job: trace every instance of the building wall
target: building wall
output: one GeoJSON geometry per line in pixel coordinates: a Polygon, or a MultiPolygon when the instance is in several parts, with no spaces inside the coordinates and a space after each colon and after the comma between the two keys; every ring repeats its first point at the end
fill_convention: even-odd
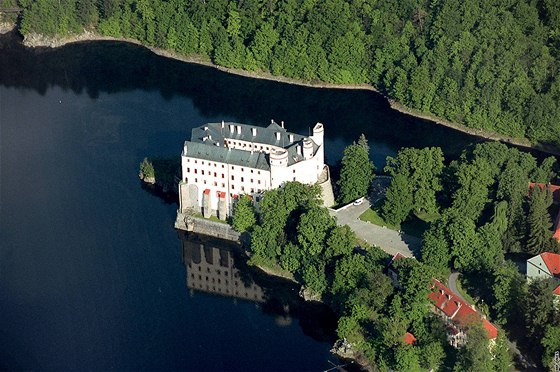
{"type": "Polygon", "coordinates": [[[541,256],[539,255],[527,260],[527,279],[529,280],[537,278],[551,278],[552,276],[541,256]]]}
{"type": "Polygon", "coordinates": [[[194,184],[198,186],[198,193],[199,207],[203,206],[203,194],[206,189],[210,190],[210,208],[215,212],[218,208],[218,193],[223,191],[226,195],[226,205],[231,206],[235,195],[250,194],[270,189],[270,172],[266,170],[256,169],[223,163],[204,160],[182,156],[182,167],[183,181],[189,184],[194,184]]]}
{"type": "MultiPolygon", "coordinates": [[[[272,159],[270,165],[271,171],[199,159],[185,156],[186,150],[182,154],[182,181],[190,185],[195,184],[198,189],[198,208],[201,210],[205,204],[210,206],[211,214],[217,214],[220,192],[225,192],[225,202],[228,207],[228,215],[236,195],[247,194],[252,194],[279,187],[285,182],[296,181],[307,184],[313,184],[317,182],[324,167],[323,124],[317,124],[313,130],[313,134],[310,138],[319,146],[314,154],[311,154],[309,158],[287,166],[287,157],[281,165],[276,165],[272,159]],[[205,190],[210,190],[206,195],[205,190]]],[[[239,140],[232,138],[225,139],[228,147],[249,151],[261,151],[267,153],[278,151],[287,153],[285,149],[274,145],[257,143],[239,140]]],[[[224,127],[229,133],[237,133],[237,126],[224,127]]],[[[303,145],[300,140],[300,153],[304,152],[303,145]]],[[[290,146],[292,142],[284,144],[290,146]]],[[[185,209],[182,204],[181,211],[185,209]]]]}

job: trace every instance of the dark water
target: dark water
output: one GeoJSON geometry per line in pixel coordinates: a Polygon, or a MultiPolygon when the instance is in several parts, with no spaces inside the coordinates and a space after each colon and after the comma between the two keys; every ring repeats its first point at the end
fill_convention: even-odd
{"type": "Polygon", "coordinates": [[[74,45],[55,50],[26,50],[12,36],[0,37],[0,369],[99,370],[322,370],[330,367],[328,361],[334,326],[328,316],[315,318],[293,300],[277,300],[275,287],[265,284],[266,301],[253,302],[187,288],[184,259],[186,247],[173,228],[176,207],[143,190],[137,177],[139,163],[145,155],[178,155],[192,127],[208,121],[229,120],[265,125],[272,118],[285,121],[289,130],[305,133],[317,120],[326,124],[326,157],[332,162],[340,158],[343,148],[363,131],[369,139],[377,166],[403,146],[442,146],[447,155],[454,156],[475,138],[391,111],[385,101],[373,93],[310,89],[230,76],[213,69],[166,60],[136,46],[109,42],[74,45]],[[281,321],[289,312],[290,321],[281,321]]]}

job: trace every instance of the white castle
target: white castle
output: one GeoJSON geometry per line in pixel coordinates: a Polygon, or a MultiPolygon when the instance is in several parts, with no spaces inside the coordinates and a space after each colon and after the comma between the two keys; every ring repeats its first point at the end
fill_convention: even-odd
{"type": "Polygon", "coordinates": [[[285,131],[283,121],[280,125],[272,121],[267,128],[223,121],[219,123],[209,123],[193,129],[190,141],[185,141],[181,158],[182,178],[179,184],[180,213],[188,213],[189,210],[200,213],[207,217],[214,215],[224,220],[230,213],[232,205],[239,195],[248,194],[257,197],[264,191],[282,186],[285,182],[296,181],[307,184],[318,183],[322,185],[325,204],[329,206],[334,203],[328,168],[324,163],[324,124],[318,123],[314,126],[312,135],[307,137],[285,131]]]}

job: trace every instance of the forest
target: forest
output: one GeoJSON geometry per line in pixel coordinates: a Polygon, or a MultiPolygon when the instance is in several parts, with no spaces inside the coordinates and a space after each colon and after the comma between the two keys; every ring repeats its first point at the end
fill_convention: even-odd
{"type": "MultiPolygon", "coordinates": [[[[374,369],[406,371],[437,369],[445,366],[457,371],[509,371],[512,364],[507,339],[516,341],[524,353],[540,366],[552,369],[554,352],[560,348],[560,310],[554,304],[553,289],[547,281],[527,281],[518,263],[545,251],[560,252],[560,246],[552,237],[552,217],[558,210],[548,189],[536,188],[529,192],[529,182],[558,183],[558,166],[553,156],[538,162],[532,155],[496,142],[474,145],[466,149],[458,160],[446,162],[439,148],[404,148],[394,157],[389,157],[384,172],[393,178],[383,199],[382,216],[397,225],[408,219],[429,215],[431,219],[423,235],[423,242],[418,258],[397,260],[400,287],[394,288],[387,273],[388,255],[376,247],[359,240],[349,226],[339,226],[320,201],[318,187],[288,182],[283,188],[266,191],[259,201],[257,211],[248,196],[241,197],[235,205],[232,224],[236,230],[250,233],[250,263],[289,273],[305,287],[307,297],[327,302],[339,316],[338,335],[354,347],[358,355],[374,369]],[[490,353],[488,341],[478,326],[469,326],[467,345],[457,350],[447,344],[442,322],[430,312],[429,294],[432,277],[446,282],[451,271],[460,273],[462,286],[474,297],[470,300],[490,321],[499,326],[498,338],[490,353]],[[403,335],[410,331],[418,340],[413,345],[405,344],[403,335]]],[[[346,148],[340,167],[337,195],[341,204],[367,194],[376,168],[368,159],[369,147],[364,136],[346,148]]]]}
{"type": "Polygon", "coordinates": [[[560,2],[553,0],[382,0],[241,0],[237,1],[129,0],[18,0],[23,12],[19,27],[22,34],[68,35],[90,30],[109,36],[137,39],[145,45],[169,49],[223,66],[308,81],[344,84],[369,84],[409,108],[470,127],[520,138],[527,138],[535,145],[560,146],[560,2]]]}

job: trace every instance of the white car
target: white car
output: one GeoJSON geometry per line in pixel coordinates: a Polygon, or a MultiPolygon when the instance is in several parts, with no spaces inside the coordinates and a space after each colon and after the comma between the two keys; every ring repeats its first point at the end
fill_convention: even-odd
{"type": "Polygon", "coordinates": [[[353,205],[357,205],[355,206],[362,204],[364,200],[364,197],[362,197],[358,199],[353,202],[353,205]]]}

